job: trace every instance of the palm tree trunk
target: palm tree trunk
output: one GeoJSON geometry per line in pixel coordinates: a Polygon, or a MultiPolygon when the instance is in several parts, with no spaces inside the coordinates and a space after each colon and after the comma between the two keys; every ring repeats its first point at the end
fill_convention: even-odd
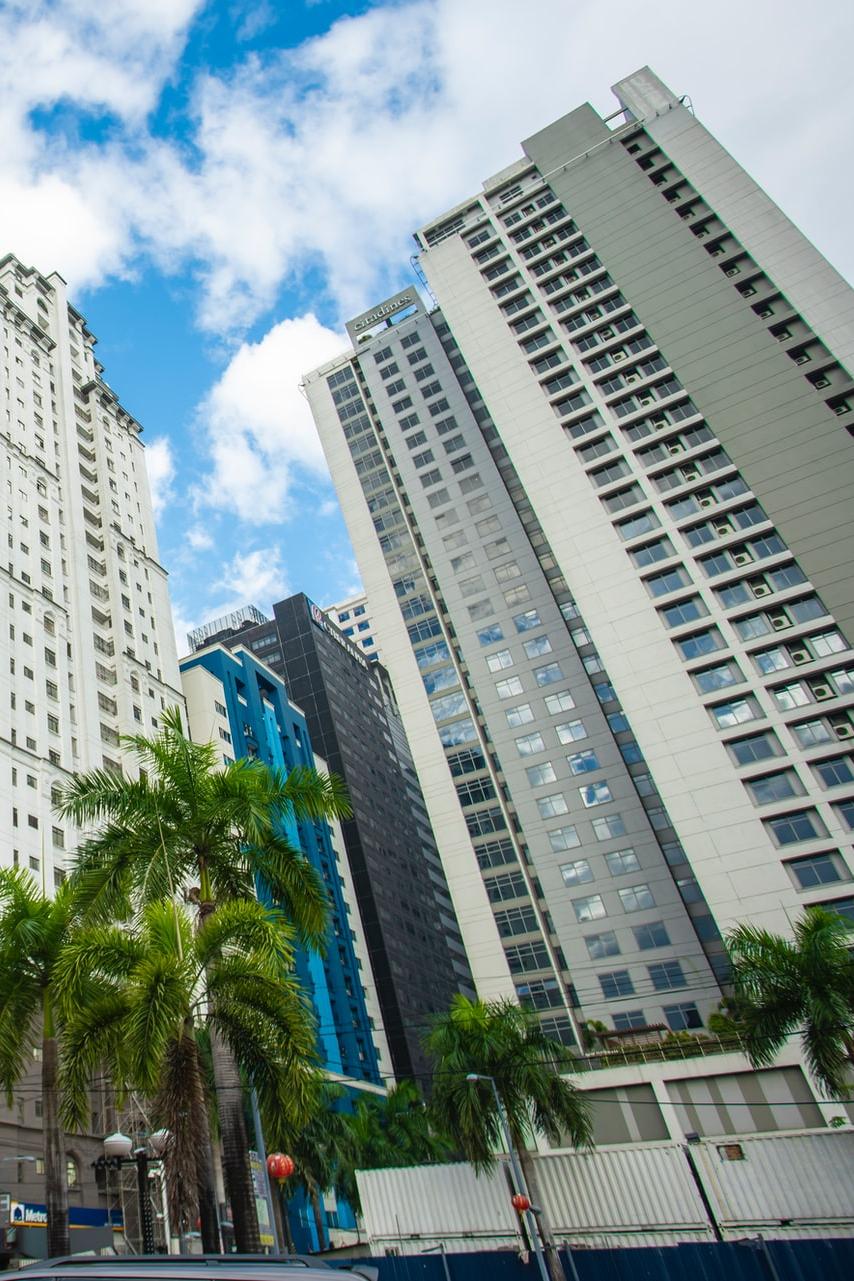
{"type": "Polygon", "coordinates": [[[233,1217],[236,1249],[238,1253],[262,1253],[255,1197],[255,1190],[249,1163],[249,1141],[244,1117],[242,1080],[232,1054],[215,1030],[211,1029],[210,1039],[214,1078],[216,1089],[223,1157],[223,1167],[227,1194],[233,1217]]]}
{"type": "MultiPolygon", "coordinates": [[[[249,1142],[243,1107],[243,1086],[234,1057],[215,1029],[210,1029],[211,1054],[219,1120],[226,1192],[230,1205],[234,1227],[235,1247],[238,1253],[262,1253],[254,1186],[249,1160],[249,1142]]],[[[215,909],[206,867],[202,864],[200,868],[200,896],[198,928],[202,928],[215,909]]]]}
{"type": "Polygon", "coordinates": [[[68,1212],[66,1157],[63,1131],[59,1121],[58,1065],[59,1055],[53,1019],[53,1013],[49,995],[45,991],[43,1004],[44,1014],[42,1052],[42,1093],[45,1178],[45,1195],[47,1215],[47,1236],[48,1258],[70,1254],[68,1212]]]}
{"type": "Polygon", "coordinates": [[[540,1212],[536,1215],[539,1232],[542,1240],[544,1254],[551,1281],[566,1281],[566,1274],[558,1254],[550,1222],[544,1210],[534,1161],[532,1155],[525,1145],[518,1137],[514,1135],[514,1143],[517,1149],[523,1173],[532,1202],[540,1212]]]}
{"type": "Polygon", "coordinates": [[[196,1159],[196,1180],[203,1253],[219,1254],[221,1250],[218,1207],[214,1177],[214,1160],[208,1111],[197,1044],[191,1022],[187,1020],[188,1031],[192,1044],[192,1080],[188,1090],[190,1109],[191,1130],[198,1144],[196,1159]]]}
{"type": "Polygon", "coordinates": [[[308,1191],[314,1219],[318,1243],[318,1251],[324,1251],[327,1247],[324,1213],[319,1190],[315,1182],[311,1181],[308,1185],[308,1191]]]}

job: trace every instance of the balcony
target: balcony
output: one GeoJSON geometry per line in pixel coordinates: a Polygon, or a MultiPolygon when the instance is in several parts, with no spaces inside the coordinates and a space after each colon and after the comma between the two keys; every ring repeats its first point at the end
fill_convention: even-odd
{"type": "Polygon", "coordinates": [[[591,1033],[592,1039],[601,1045],[601,1049],[594,1047],[576,1058],[576,1071],[583,1073],[634,1065],[641,1063],[669,1062],[728,1053],[746,1054],[744,1044],[736,1031],[720,1037],[700,1032],[671,1032],[664,1024],[619,1033],[609,1030],[591,1033]]]}

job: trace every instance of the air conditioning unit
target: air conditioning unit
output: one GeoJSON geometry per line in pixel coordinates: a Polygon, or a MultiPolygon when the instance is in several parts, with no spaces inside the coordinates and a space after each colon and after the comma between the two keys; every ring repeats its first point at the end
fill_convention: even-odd
{"type": "Polygon", "coordinates": [[[700,473],[694,468],[687,467],[682,469],[682,477],[685,482],[696,480],[700,478],[700,473]]]}
{"type": "Polygon", "coordinates": [[[599,335],[600,339],[605,340],[614,337],[614,330],[612,327],[608,326],[599,331],[599,335]]]}
{"type": "Polygon", "coordinates": [[[752,562],[751,556],[746,552],[737,552],[733,554],[733,560],[736,565],[742,566],[752,562]]]}
{"type": "Polygon", "coordinates": [[[730,278],[740,274],[740,268],[734,265],[730,267],[725,270],[725,275],[730,278]]]}
{"type": "Polygon", "coordinates": [[[830,386],[830,380],[824,376],[821,376],[815,380],[813,385],[818,389],[822,389],[830,386]]]}
{"type": "Polygon", "coordinates": [[[624,360],[627,354],[624,350],[618,349],[611,353],[612,359],[614,362],[618,362],[624,360]]]}
{"type": "Polygon", "coordinates": [[[714,497],[707,495],[699,498],[699,507],[706,508],[712,507],[715,503],[714,497]]]}
{"type": "Polygon", "coordinates": [[[762,597],[770,594],[771,590],[769,586],[764,582],[759,582],[752,586],[752,592],[755,597],[762,597]]]}
{"type": "Polygon", "coordinates": [[[721,522],[713,525],[714,532],[717,536],[722,537],[734,532],[733,526],[728,522],[721,522]]]}
{"type": "Polygon", "coordinates": [[[638,381],[639,375],[635,372],[630,372],[625,375],[625,384],[630,385],[638,381]]]}
{"type": "Polygon", "coordinates": [[[854,727],[849,723],[841,723],[834,726],[834,731],[838,739],[850,739],[854,738],[854,727]]]}
{"type": "Polygon", "coordinates": [[[834,691],[830,686],[823,683],[816,683],[811,686],[812,693],[817,700],[825,700],[834,697],[834,691]]]}
{"type": "Polygon", "coordinates": [[[811,358],[807,352],[800,352],[794,357],[796,365],[803,365],[810,362],[811,358]]]}
{"type": "Polygon", "coordinates": [[[790,625],[788,616],[779,614],[770,616],[771,625],[774,630],[782,630],[786,628],[790,625]]]}
{"type": "Polygon", "coordinates": [[[675,456],[680,454],[685,451],[684,447],[680,441],[669,443],[667,447],[670,455],[675,456]]]}
{"type": "Polygon", "coordinates": [[[793,662],[796,664],[802,664],[810,662],[812,657],[808,650],[800,648],[793,648],[789,651],[793,662]]]}
{"type": "Polygon", "coordinates": [[[638,406],[645,407],[653,403],[652,398],[648,396],[638,397],[638,406]]]}

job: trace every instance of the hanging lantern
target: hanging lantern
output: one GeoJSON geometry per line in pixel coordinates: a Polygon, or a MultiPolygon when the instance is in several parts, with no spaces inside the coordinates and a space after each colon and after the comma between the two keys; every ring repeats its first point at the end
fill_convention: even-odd
{"type": "Polygon", "coordinates": [[[295,1172],[295,1164],[293,1160],[290,1156],[280,1153],[273,1153],[268,1156],[267,1161],[267,1170],[270,1177],[279,1182],[288,1178],[295,1172]]]}
{"type": "Polygon", "coordinates": [[[515,1193],[511,1199],[511,1203],[516,1211],[521,1214],[531,1209],[531,1203],[528,1197],[521,1193],[515,1193]]]}

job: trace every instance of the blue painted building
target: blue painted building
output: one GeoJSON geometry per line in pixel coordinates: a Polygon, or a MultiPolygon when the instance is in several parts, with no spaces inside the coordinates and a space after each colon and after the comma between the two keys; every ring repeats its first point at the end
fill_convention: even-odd
{"type": "MultiPolygon", "coordinates": [[[[345,887],[345,874],[327,822],[284,822],[285,834],[321,874],[329,893],[331,909],[330,932],[324,957],[299,949],[296,960],[297,972],[312,1001],[317,1019],[318,1053],[323,1067],[351,1093],[382,1086],[384,1065],[380,1062],[373,1022],[367,1004],[363,976],[367,958],[360,956],[345,887]]],[[[243,757],[254,757],[271,766],[287,771],[297,766],[316,765],[304,714],[289,700],[284,681],[244,646],[231,650],[215,642],[181,662],[182,681],[192,739],[217,743],[224,764],[243,757]]],[[[312,1217],[296,1198],[290,1203],[292,1227],[298,1248],[317,1248],[312,1217]]],[[[348,1207],[339,1205],[330,1226],[356,1226],[348,1207]]]]}

